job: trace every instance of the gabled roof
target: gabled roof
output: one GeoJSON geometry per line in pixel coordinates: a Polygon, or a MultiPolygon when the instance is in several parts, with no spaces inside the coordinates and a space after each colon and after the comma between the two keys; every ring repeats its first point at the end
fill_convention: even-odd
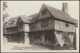
{"type": "Polygon", "coordinates": [[[38,13],[36,13],[32,15],[25,17],[27,16],[19,16],[19,18],[23,21],[21,22],[28,23],[34,23],[37,17],[38,13]]]}
{"type": "Polygon", "coordinates": [[[13,22],[17,22],[17,21],[19,17],[13,17],[15,18],[10,18],[8,21],[9,24],[12,24],[13,22]]]}
{"type": "Polygon", "coordinates": [[[22,20],[22,22],[26,23],[30,23],[30,20],[28,19],[29,18],[24,15],[18,17],[22,20]]]}
{"type": "Polygon", "coordinates": [[[28,16],[28,18],[30,21],[30,23],[34,23],[36,20],[39,13],[35,13],[35,14],[28,16]]]}
{"type": "Polygon", "coordinates": [[[8,24],[4,27],[8,28],[12,27],[16,27],[18,25],[16,23],[19,17],[13,17],[15,18],[11,18],[8,20],[8,24]],[[14,22],[15,22],[15,23],[14,24],[14,22]]]}
{"type": "Polygon", "coordinates": [[[42,5],[46,6],[49,11],[55,18],[69,22],[74,23],[75,23],[76,27],[77,25],[77,20],[72,18],[69,14],[62,11],[50,6],[44,4],[42,5]]]}

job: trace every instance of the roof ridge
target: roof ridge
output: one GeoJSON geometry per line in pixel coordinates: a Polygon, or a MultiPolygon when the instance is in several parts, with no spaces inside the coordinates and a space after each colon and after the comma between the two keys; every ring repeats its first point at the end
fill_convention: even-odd
{"type": "Polygon", "coordinates": [[[37,14],[39,13],[35,13],[33,14],[32,14],[26,17],[29,17],[37,14]]]}
{"type": "Polygon", "coordinates": [[[48,10],[55,18],[63,20],[68,22],[75,23],[76,20],[73,18],[67,13],[66,13],[63,11],[53,7],[45,4],[43,4],[48,10]]]}
{"type": "Polygon", "coordinates": [[[44,4],[47,8],[50,7],[57,10],[69,15],[69,14],[64,12],[64,11],[61,10],[51,6],[46,4],[44,4]]]}
{"type": "MultiPolygon", "coordinates": [[[[47,7],[49,7],[59,10],[59,9],[56,8],[46,4],[43,4],[47,7]]],[[[61,11],[62,10],[60,10],[60,11],[61,11]]]]}

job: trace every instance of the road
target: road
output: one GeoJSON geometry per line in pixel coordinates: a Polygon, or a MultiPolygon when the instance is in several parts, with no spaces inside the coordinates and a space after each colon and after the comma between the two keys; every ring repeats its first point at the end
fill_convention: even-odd
{"type": "Polygon", "coordinates": [[[27,45],[16,43],[7,43],[5,47],[3,48],[10,50],[51,50],[49,48],[41,45],[31,44],[32,45],[27,45]]]}
{"type": "Polygon", "coordinates": [[[48,50],[50,49],[44,46],[38,45],[31,44],[33,45],[28,46],[18,47],[20,46],[15,46],[12,48],[10,49],[15,50],[48,50]]]}

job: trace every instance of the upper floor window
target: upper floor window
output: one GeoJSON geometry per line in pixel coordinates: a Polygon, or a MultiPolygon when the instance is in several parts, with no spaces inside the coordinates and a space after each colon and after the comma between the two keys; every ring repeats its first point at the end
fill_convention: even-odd
{"type": "Polygon", "coordinates": [[[48,27],[48,20],[42,20],[41,23],[41,27],[48,27]]]}
{"type": "Polygon", "coordinates": [[[67,23],[64,25],[67,27],[69,27],[69,24],[67,23]]]}
{"type": "Polygon", "coordinates": [[[46,14],[46,10],[43,10],[42,13],[42,15],[45,15],[46,14]]]}

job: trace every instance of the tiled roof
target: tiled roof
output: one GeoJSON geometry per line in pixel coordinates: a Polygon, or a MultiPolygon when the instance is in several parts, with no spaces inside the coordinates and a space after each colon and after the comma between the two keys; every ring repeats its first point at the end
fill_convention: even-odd
{"type": "Polygon", "coordinates": [[[25,17],[27,16],[20,16],[21,20],[25,23],[34,23],[37,17],[38,13],[36,13],[32,15],[25,17]]]}
{"type": "Polygon", "coordinates": [[[13,22],[17,22],[17,21],[19,17],[13,17],[15,18],[10,18],[8,21],[9,24],[12,24],[13,22]]]}
{"type": "Polygon", "coordinates": [[[72,18],[69,14],[62,11],[50,6],[43,4],[43,5],[47,7],[47,8],[50,12],[55,18],[59,19],[73,23],[75,23],[76,27],[77,25],[77,20],[72,18]]]}
{"type": "MultiPolygon", "coordinates": [[[[55,18],[69,22],[74,23],[75,23],[76,26],[78,26],[78,21],[77,20],[72,18],[69,14],[64,12],[61,10],[59,10],[53,7],[43,4],[49,11],[55,18]]],[[[36,22],[35,21],[39,13],[37,13],[29,16],[28,17],[30,18],[28,18],[30,21],[30,23],[36,22]]]]}
{"type": "Polygon", "coordinates": [[[18,26],[17,25],[16,23],[19,17],[13,17],[15,18],[11,18],[8,20],[8,24],[4,26],[7,28],[14,27],[18,26]],[[15,23],[14,24],[14,22],[15,22],[15,23]]]}
{"type": "Polygon", "coordinates": [[[23,16],[18,17],[22,19],[21,20],[25,23],[30,23],[30,20],[27,18],[29,17],[27,17],[23,15],[23,16]]]}
{"type": "Polygon", "coordinates": [[[36,21],[38,14],[39,13],[35,13],[35,14],[28,16],[28,17],[30,21],[30,23],[34,23],[36,21]]]}

